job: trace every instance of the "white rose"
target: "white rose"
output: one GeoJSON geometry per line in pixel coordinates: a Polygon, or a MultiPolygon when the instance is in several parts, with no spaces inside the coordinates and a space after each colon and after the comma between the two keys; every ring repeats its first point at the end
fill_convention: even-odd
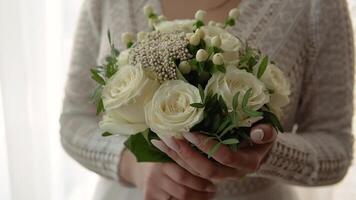
{"type": "Polygon", "coordinates": [[[227,65],[236,65],[239,61],[239,50],[242,46],[242,44],[238,38],[228,32],[224,29],[216,26],[204,26],[200,28],[204,31],[205,35],[204,41],[206,42],[208,46],[214,46],[213,43],[217,35],[220,39],[222,43],[218,46],[224,51],[223,55],[224,59],[224,63],[227,65]]]}
{"type": "Polygon", "coordinates": [[[224,29],[216,26],[204,26],[200,28],[204,31],[205,35],[204,41],[210,46],[211,46],[213,36],[219,36],[221,40],[221,43],[220,48],[225,51],[230,52],[237,52],[242,46],[242,45],[238,38],[234,36],[224,29]]]}
{"type": "Polygon", "coordinates": [[[119,66],[121,66],[129,64],[129,57],[130,49],[127,49],[121,52],[120,53],[118,57],[118,62],[119,66]]]}
{"type": "Polygon", "coordinates": [[[193,32],[193,24],[196,22],[193,20],[175,20],[173,21],[162,21],[155,25],[155,29],[158,31],[165,32],[176,32],[174,31],[183,32],[187,32],[185,33],[193,32]]]}
{"type": "MultiPolygon", "coordinates": [[[[266,86],[272,92],[270,101],[268,105],[269,105],[273,112],[274,111],[279,117],[281,113],[281,108],[288,104],[289,102],[290,89],[290,85],[282,71],[278,67],[271,63],[269,63],[265,71],[260,79],[266,86]]],[[[257,64],[254,68],[254,72],[256,75],[258,70],[258,66],[257,64]]]]}
{"type": "Polygon", "coordinates": [[[145,122],[137,118],[138,117],[136,116],[132,116],[132,114],[137,114],[142,112],[140,111],[134,112],[131,110],[136,108],[132,106],[129,110],[127,106],[124,110],[122,108],[106,111],[102,119],[99,123],[99,126],[102,131],[106,131],[115,134],[132,135],[143,131],[147,129],[148,127],[145,122]],[[130,112],[126,112],[124,111],[129,111],[130,109],[130,112]],[[137,119],[135,120],[136,117],[137,119]]]}
{"type": "Polygon", "coordinates": [[[124,134],[134,134],[138,132],[137,130],[142,130],[145,124],[144,109],[144,105],[149,101],[150,101],[154,93],[159,88],[159,82],[151,78],[140,65],[132,66],[134,65],[123,65],[125,66],[120,66],[118,72],[113,75],[107,82],[103,89],[102,96],[104,107],[106,112],[101,123],[101,127],[108,130],[109,128],[112,132],[114,122],[117,122],[115,128],[122,127],[116,131],[120,131],[124,134]],[[135,133],[131,131],[135,129],[135,133]]]}
{"type": "Polygon", "coordinates": [[[191,103],[201,103],[201,98],[199,94],[199,90],[194,86],[181,80],[170,80],[163,83],[154,95],[152,99],[145,107],[145,112],[146,122],[151,129],[153,131],[159,135],[160,137],[169,136],[181,137],[182,134],[189,131],[193,126],[200,122],[203,118],[203,109],[190,106],[191,103]]]}
{"type": "Polygon", "coordinates": [[[212,77],[210,78],[206,87],[206,93],[209,94],[209,93],[221,95],[227,105],[229,111],[233,111],[232,104],[233,98],[236,93],[240,91],[239,100],[239,104],[238,109],[240,116],[240,122],[243,120],[243,123],[240,123],[240,127],[241,126],[250,126],[251,123],[259,120],[261,118],[248,118],[241,110],[241,106],[243,97],[247,91],[251,88],[252,94],[249,100],[247,105],[250,109],[257,110],[269,102],[269,95],[265,86],[263,82],[256,78],[253,74],[249,73],[244,70],[239,69],[233,66],[228,66],[225,73],[214,73],[212,77]]]}

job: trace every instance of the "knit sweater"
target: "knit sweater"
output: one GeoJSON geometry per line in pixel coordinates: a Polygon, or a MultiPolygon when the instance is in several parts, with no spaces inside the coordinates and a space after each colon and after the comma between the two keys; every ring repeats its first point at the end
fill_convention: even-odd
{"type": "MultiPolygon", "coordinates": [[[[229,181],[220,185],[218,191],[226,196],[230,196],[247,192],[256,192],[274,182],[307,186],[326,185],[336,183],[344,177],[351,162],[353,139],[351,132],[351,122],[353,111],[353,75],[354,55],[350,21],[345,0],[243,0],[239,6],[240,16],[235,26],[230,29],[232,33],[246,40],[251,44],[270,56],[288,77],[291,87],[290,104],[283,109],[282,122],[286,131],[278,136],[266,160],[256,173],[241,180],[229,181]]],[[[121,49],[125,48],[120,39],[121,33],[129,31],[136,33],[141,30],[147,30],[146,20],[142,12],[143,5],[150,4],[161,14],[162,10],[160,0],[86,0],[83,5],[76,33],[71,64],[66,88],[62,115],[60,120],[61,126],[61,140],[64,148],[72,157],[85,167],[107,178],[119,181],[118,167],[126,136],[102,137],[98,125],[100,117],[95,115],[95,107],[89,100],[95,84],[90,78],[89,69],[104,62],[105,58],[110,49],[106,36],[107,29],[111,30],[114,43],[121,49]]]]}

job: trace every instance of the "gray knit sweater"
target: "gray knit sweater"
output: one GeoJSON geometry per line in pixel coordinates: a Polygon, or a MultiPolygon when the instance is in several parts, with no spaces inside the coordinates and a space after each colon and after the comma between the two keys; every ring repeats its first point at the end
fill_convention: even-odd
{"type": "MultiPolygon", "coordinates": [[[[283,123],[287,132],[279,135],[266,161],[256,174],[247,178],[222,184],[219,191],[227,196],[247,192],[256,192],[261,188],[272,183],[277,182],[310,186],[333,184],[343,178],[351,162],[353,138],[351,132],[351,120],[353,112],[353,45],[350,21],[345,0],[244,0],[240,5],[241,15],[235,27],[231,29],[233,33],[247,40],[272,57],[289,78],[291,85],[291,102],[284,110],[283,123]]],[[[110,28],[115,44],[123,47],[120,38],[121,33],[129,31],[136,32],[147,28],[146,21],[141,11],[144,4],[151,4],[157,11],[161,12],[160,0],[86,0],[83,6],[76,34],[71,65],[65,95],[63,110],[61,117],[61,140],[66,151],[76,160],[87,168],[103,176],[119,181],[118,166],[125,136],[102,137],[98,129],[98,122],[100,118],[95,115],[95,106],[88,101],[94,84],[89,75],[90,68],[102,63],[109,50],[106,32],[110,28]]]]}

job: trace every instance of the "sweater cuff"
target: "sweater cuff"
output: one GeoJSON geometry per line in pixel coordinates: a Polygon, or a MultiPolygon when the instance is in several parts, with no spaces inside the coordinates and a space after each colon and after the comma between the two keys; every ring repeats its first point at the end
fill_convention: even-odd
{"type": "Polygon", "coordinates": [[[312,179],[316,176],[315,172],[315,168],[318,164],[315,159],[316,153],[310,145],[305,139],[294,133],[281,133],[283,134],[278,134],[277,138],[270,151],[265,161],[256,172],[252,176],[262,177],[269,178],[277,179],[282,181],[289,182],[288,180],[303,179],[304,176],[306,179],[312,179]]]}

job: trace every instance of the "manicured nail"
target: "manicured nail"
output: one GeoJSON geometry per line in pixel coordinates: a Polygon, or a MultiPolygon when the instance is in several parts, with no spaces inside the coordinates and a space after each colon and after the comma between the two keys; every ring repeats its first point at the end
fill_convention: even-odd
{"type": "Polygon", "coordinates": [[[151,143],[157,148],[163,152],[166,152],[167,150],[166,146],[162,143],[164,142],[154,139],[150,141],[152,142],[151,143]]]}
{"type": "Polygon", "coordinates": [[[166,145],[172,149],[177,152],[179,151],[179,147],[177,143],[173,137],[165,137],[167,138],[162,138],[162,139],[166,144],[166,145]]]}
{"type": "Polygon", "coordinates": [[[186,139],[193,144],[198,144],[199,142],[199,140],[197,136],[190,132],[186,132],[188,133],[184,133],[183,135],[185,139],[186,139]]]}
{"type": "Polygon", "coordinates": [[[261,129],[253,129],[251,132],[251,139],[256,142],[261,142],[264,136],[264,131],[261,129]]]}

